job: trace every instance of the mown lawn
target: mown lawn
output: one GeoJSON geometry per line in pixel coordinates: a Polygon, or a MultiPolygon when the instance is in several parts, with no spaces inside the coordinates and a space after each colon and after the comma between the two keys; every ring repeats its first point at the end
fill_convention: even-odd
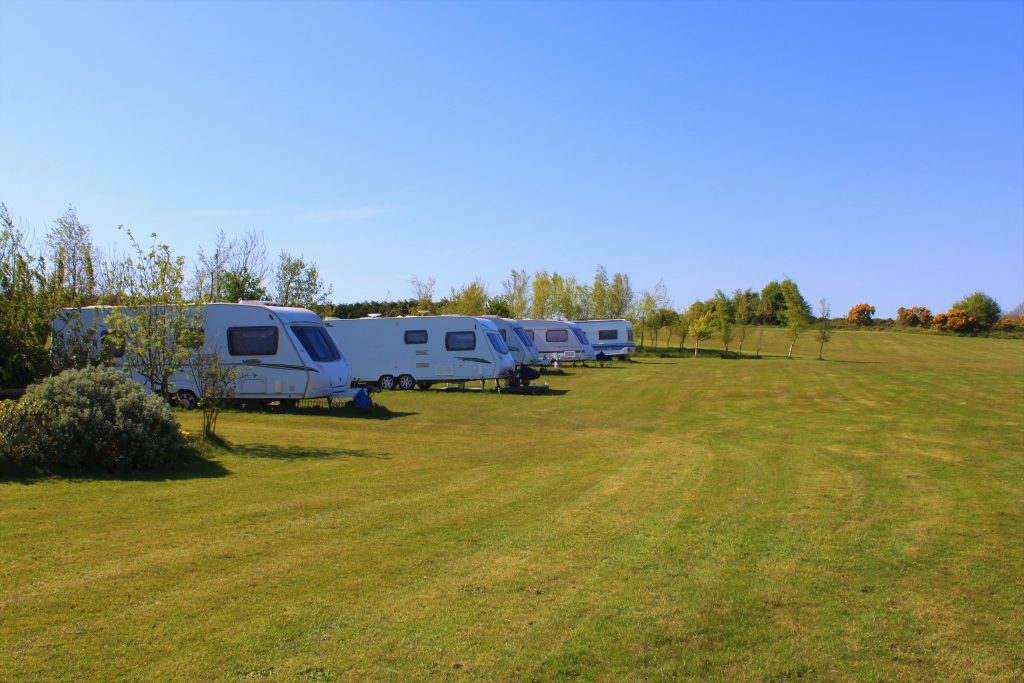
{"type": "MultiPolygon", "coordinates": [[[[1024,342],[910,334],[841,332],[818,363],[809,336],[796,347],[802,358],[733,359],[647,356],[628,366],[572,369],[549,380],[556,391],[543,397],[419,392],[383,395],[390,419],[353,418],[312,410],[291,414],[227,413],[220,429],[234,450],[217,454],[214,465],[150,479],[0,481],[0,679],[481,679],[715,679],[1020,680],[1024,675],[1024,342]]],[[[784,340],[773,331],[767,351],[781,354],[784,340]]],[[[197,429],[198,415],[180,413],[185,428],[197,429]]]]}

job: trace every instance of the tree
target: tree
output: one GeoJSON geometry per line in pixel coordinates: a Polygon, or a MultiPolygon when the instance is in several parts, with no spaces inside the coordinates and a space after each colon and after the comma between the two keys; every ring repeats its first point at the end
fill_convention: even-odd
{"type": "Polygon", "coordinates": [[[606,316],[609,318],[618,319],[625,318],[628,312],[632,307],[634,303],[634,293],[628,275],[616,272],[613,276],[606,300],[606,316]]]}
{"type": "Polygon", "coordinates": [[[536,319],[547,319],[551,317],[555,314],[555,305],[552,281],[552,277],[546,270],[536,271],[532,278],[531,311],[532,317],[536,319]]]}
{"type": "Polygon", "coordinates": [[[415,274],[410,279],[410,283],[413,287],[415,299],[419,310],[431,313],[435,310],[434,295],[436,284],[436,280],[433,276],[421,281],[415,274]]]}
{"type": "Polygon", "coordinates": [[[738,335],[738,339],[739,343],[738,352],[742,353],[743,344],[749,327],[755,320],[757,315],[757,306],[759,302],[759,297],[757,293],[749,289],[743,290],[736,289],[733,293],[732,298],[732,303],[738,335]]]}
{"type": "Polygon", "coordinates": [[[835,324],[831,317],[831,312],[830,307],[825,298],[821,298],[819,302],[819,315],[816,327],[816,333],[815,337],[819,344],[819,353],[818,360],[823,360],[823,346],[833,337],[835,324]]]}
{"type": "Polygon", "coordinates": [[[497,295],[488,299],[485,306],[485,313],[488,315],[494,315],[506,318],[514,318],[512,310],[505,295],[497,295]]]}
{"type": "Polygon", "coordinates": [[[234,394],[235,384],[240,375],[239,369],[225,363],[219,349],[205,349],[201,345],[192,350],[186,363],[198,392],[198,407],[202,410],[203,416],[202,442],[215,435],[216,426],[220,412],[234,394]]]}
{"type": "Polygon", "coordinates": [[[275,286],[275,297],[277,302],[285,306],[296,306],[308,308],[325,305],[334,289],[324,283],[315,264],[311,262],[307,264],[303,257],[293,257],[286,251],[282,251],[274,274],[275,286]]]}
{"type": "Polygon", "coordinates": [[[933,318],[931,311],[925,307],[914,306],[909,308],[901,307],[897,309],[897,323],[902,326],[915,327],[927,327],[931,326],[933,318]]]}
{"type": "Polygon", "coordinates": [[[677,313],[673,323],[673,327],[678,335],[679,339],[678,346],[680,350],[684,349],[685,342],[689,333],[689,328],[692,320],[688,312],[683,312],[681,313],[677,313]]]}
{"type": "Polygon", "coordinates": [[[223,273],[220,280],[220,292],[223,300],[230,302],[246,300],[267,300],[269,295],[260,278],[254,273],[249,271],[248,267],[243,266],[237,270],[229,270],[223,273]]]}
{"type": "Polygon", "coordinates": [[[578,283],[572,275],[562,277],[556,272],[551,275],[551,295],[554,312],[567,320],[578,320],[588,317],[588,305],[589,291],[587,287],[578,283]]]}
{"type": "Polygon", "coordinates": [[[181,369],[194,349],[202,345],[201,339],[204,315],[200,308],[187,306],[183,293],[185,257],[174,257],[167,245],[159,244],[155,233],[151,234],[152,241],[148,248],[143,248],[129,228],[119,227],[126,232],[134,253],[124,264],[124,279],[120,284],[122,300],[126,307],[115,308],[106,318],[112,336],[124,349],[123,362],[126,370],[143,378],[149,389],[168,400],[171,392],[171,377],[181,369]]]}
{"type": "Polygon", "coordinates": [[[796,318],[805,322],[812,317],[812,311],[810,306],[800,292],[799,288],[793,280],[787,277],[779,284],[783,295],[784,305],[782,320],[789,326],[789,316],[792,311],[796,318]]]}
{"type": "Polygon", "coordinates": [[[458,289],[453,288],[445,306],[441,309],[444,313],[474,316],[484,315],[488,299],[488,294],[483,280],[478,277],[471,282],[464,285],[458,289]]]}
{"type": "Polygon", "coordinates": [[[695,340],[694,356],[697,358],[700,341],[710,339],[714,322],[714,311],[708,310],[697,318],[691,323],[689,331],[695,340]]]}
{"type": "Polygon", "coordinates": [[[217,235],[212,252],[208,256],[200,246],[189,290],[190,297],[196,301],[210,301],[264,300],[268,297],[264,282],[268,273],[265,242],[261,234],[251,231],[236,239],[228,240],[222,229],[217,235]]]}
{"type": "Polygon", "coordinates": [[[762,291],[757,306],[756,315],[758,323],[758,335],[755,356],[759,358],[763,343],[764,332],[767,325],[773,325],[778,323],[780,314],[785,308],[785,301],[781,287],[778,282],[772,281],[762,291]]]}
{"type": "Polygon", "coordinates": [[[714,319],[714,323],[722,340],[725,352],[728,352],[728,348],[733,336],[734,312],[732,302],[724,293],[721,289],[717,289],[712,302],[715,314],[714,319]]]}
{"type": "Polygon", "coordinates": [[[46,236],[54,285],[62,293],[60,304],[81,306],[90,303],[95,293],[94,249],[89,226],[81,222],[73,206],[69,206],[65,213],[56,221],[46,236]]]}
{"type": "Polygon", "coordinates": [[[610,289],[610,285],[607,273],[603,265],[597,265],[593,282],[590,288],[590,307],[593,317],[597,319],[604,319],[612,317],[610,313],[611,306],[609,305],[610,289]]]}
{"type": "Polygon", "coordinates": [[[52,367],[46,344],[57,307],[47,280],[45,258],[31,253],[24,232],[17,228],[6,205],[0,203],[0,386],[24,387],[50,371],[52,367]]]}
{"type": "Polygon", "coordinates": [[[677,315],[674,311],[669,308],[662,307],[655,310],[650,320],[650,325],[652,329],[652,333],[657,345],[657,341],[660,335],[660,330],[667,328],[669,331],[669,336],[665,346],[670,347],[673,328],[677,315]]]}
{"type": "Polygon", "coordinates": [[[937,314],[934,318],[933,326],[938,330],[949,331],[963,334],[971,332],[978,328],[978,324],[977,319],[966,310],[954,308],[944,314],[943,313],[937,314]]]}
{"type": "Polygon", "coordinates": [[[531,305],[530,286],[530,277],[525,270],[516,270],[512,269],[509,278],[502,282],[503,292],[513,318],[523,318],[529,313],[531,305]]]}
{"type": "Polygon", "coordinates": [[[991,297],[979,291],[967,296],[953,304],[952,309],[966,311],[969,316],[974,318],[979,329],[986,330],[999,321],[1001,310],[997,302],[991,297]]]}
{"type": "Polygon", "coordinates": [[[761,307],[760,310],[761,318],[760,323],[763,325],[774,325],[782,323],[780,316],[785,307],[785,298],[780,283],[776,281],[770,281],[762,290],[760,296],[761,307]]]}
{"type": "Polygon", "coordinates": [[[782,289],[785,299],[785,309],[784,316],[786,323],[790,345],[786,357],[791,359],[794,347],[798,337],[806,327],[810,318],[810,310],[808,305],[793,282],[788,278],[782,282],[782,289]]]}
{"type": "Polygon", "coordinates": [[[850,323],[857,326],[870,326],[872,322],[872,318],[876,310],[874,306],[864,303],[853,306],[848,313],[847,318],[850,323]]]}

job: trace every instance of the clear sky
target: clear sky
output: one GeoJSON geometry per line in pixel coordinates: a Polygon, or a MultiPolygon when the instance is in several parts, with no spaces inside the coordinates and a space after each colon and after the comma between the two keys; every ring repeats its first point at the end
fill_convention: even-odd
{"type": "Polygon", "coordinates": [[[285,249],[317,261],[340,302],[410,296],[409,276],[437,277],[438,294],[480,275],[496,293],[510,268],[547,269],[589,280],[596,264],[629,274],[637,288],[651,288],[661,277],[678,307],[722,289],[757,287],[788,274],[812,302],[827,296],[836,314],[864,301],[891,317],[899,305],[945,310],[958,297],[982,289],[1009,309],[1024,300],[1024,2],[718,2],[82,3],[0,2],[0,200],[39,234],[72,203],[102,246],[119,243],[118,223],[159,237],[190,257],[222,227],[228,234],[262,230],[272,254],[285,249]]]}

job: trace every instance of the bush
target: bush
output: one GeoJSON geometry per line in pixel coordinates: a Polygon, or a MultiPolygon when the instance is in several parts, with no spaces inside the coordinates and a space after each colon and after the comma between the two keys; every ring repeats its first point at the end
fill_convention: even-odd
{"type": "Polygon", "coordinates": [[[1000,320],[1000,307],[995,300],[982,292],[975,292],[952,305],[952,310],[962,310],[975,320],[975,325],[984,330],[989,329],[1000,320]]]}
{"type": "Polygon", "coordinates": [[[933,316],[930,310],[925,307],[913,306],[915,307],[907,308],[900,307],[897,311],[897,323],[903,326],[916,327],[931,327],[933,320],[933,316]]]}
{"type": "Polygon", "coordinates": [[[876,310],[874,306],[864,303],[853,306],[848,313],[847,318],[850,323],[859,326],[866,326],[871,325],[873,316],[876,310]]]}
{"type": "Polygon", "coordinates": [[[1017,316],[1006,315],[992,328],[998,331],[1005,332],[1015,332],[1020,326],[1020,320],[1017,316]]]}
{"type": "Polygon", "coordinates": [[[949,331],[963,334],[972,332],[976,330],[978,326],[976,319],[966,311],[961,309],[951,309],[948,313],[935,315],[933,322],[934,328],[938,330],[949,331]]]}
{"type": "Polygon", "coordinates": [[[0,448],[0,457],[15,465],[30,465],[45,469],[102,469],[113,472],[166,467],[174,462],[182,452],[182,435],[168,405],[157,396],[150,394],[120,371],[109,368],[89,368],[80,370],[69,370],[29,387],[21,401],[14,407],[5,406],[0,414],[0,433],[12,435],[0,448]]]}

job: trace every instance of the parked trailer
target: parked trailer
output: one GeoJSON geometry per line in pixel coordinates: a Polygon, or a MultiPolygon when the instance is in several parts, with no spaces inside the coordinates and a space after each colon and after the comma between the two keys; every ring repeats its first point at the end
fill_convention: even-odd
{"type": "Polygon", "coordinates": [[[425,390],[437,382],[462,382],[472,380],[495,380],[509,378],[515,372],[515,362],[493,322],[487,319],[456,315],[439,316],[379,317],[352,319],[327,318],[325,322],[330,335],[344,352],[352,367],[353,382],[372,385],[384,390],[396,389],[407,390],[418,387],[425,390]]]}
{"type": "Polygon", "coordinates": [[[518,320],[496,316],[488,315],[482,317],[494,323],[517,364],[523,366],[549,365],[550,361],[542,360],[536,346],[531,338],[526,333],[523,327],[518,320]]]}
{"type": "MultiPolygon", "coordinates": [[[[351,389],[351,368],[328,333],[322,320],[314,312],[301,308],[282,307],[269,302],[206,303],[194,308],[204,314],[202,351],[219,354],[222,364],[240,371],[234,387],[234,398],[241,402],[293,401],[302,399],[354,397],[358,390],[351,389]]],[[[83,340],[97,357],[104,349],[115,365],[123,363],[123,350],[106,341],[111,329],[106,320],[116,307],[94,306],[81,309],[64,309],[53,324],[54,338],[83,340]]],[[[185,407],[195,407],[200,392],[187,367],[171,377],[171,382],[178,402],[185,407]]],[[[145,386],[149,381],[133,372],[132,378],[145,386]]],[[[132,309],[124,309],[130,317],[136,314],[132,309]]]]}
{"type": "Polygon", "coordinates": [[[554,361],[582,361],[595,359],[596,354],[588,339],[579,326],[572,322],[555,320],[541,320],[523,319],[519,321],[528,337],[532,339],[542,359],[554,361]]]}
{"type": "Polygon", "coordinates": [[[633,323],[623,319],[605,319],[601,320],[592,320],[574,321],[583,330],[596,353],[603,353],[608,356],[618,356],[626,358],[635,351],[634,332],[633,323]]]}

